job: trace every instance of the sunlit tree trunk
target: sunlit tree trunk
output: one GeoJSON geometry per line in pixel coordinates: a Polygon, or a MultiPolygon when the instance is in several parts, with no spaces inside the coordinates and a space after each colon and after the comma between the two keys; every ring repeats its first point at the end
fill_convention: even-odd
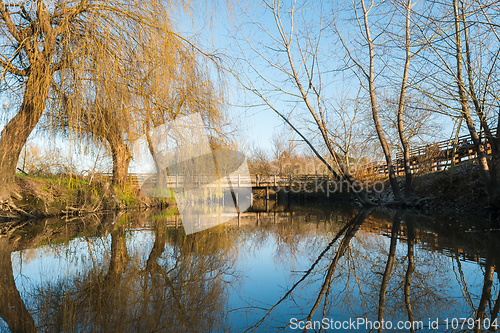
{"type": "Polygon", "coordinates": [[[368,10],[366,7],[364,0],[361,1],[363,10],[363,14],[365,37],[368,46],[369,54],[369,66],[367,75],[368,85],[368,91],[370,96],[372,115],[376,132],[384,153],[388,170],[390,184],[396,201],[401,201],[403,200],[396,177],[390,149],[383,131],[378,112],[378,107],[375,90],[375,81],[374,83],[375,76],[374,69],[375,63],[374,46],[368,21],[368,10]]]}
{"type": "Polygon", "coordinates": [[[129,164],[131,159],[131,155],[127,146],[118,138],[116,139],[112,139],[109,141],[111,149],[112,155],[113,165],[113,169],[112,184],[122,188],[126,185],[126,180],[127,180],[129,164]]]}
{"type": "Polygon", "coordinates": [[[12,119],[4,128],[1,133],[0,140],[0,200],[5,200],[9,199],[14,186],[17,163],[23,147],[41,117],[45,107],[52,77],[52,71],[47,63],[46,59],[33,65],[26,84],[23,100],[18,113],[12,119]]]}
{"type": "MultiPolygon", "coordinates": [[[[473,92],[467,90],[463,76],[462,59],[462,42],[461,44],[462,34],[461,23],[462,19],[459,13],[458,0],[453,0],[455,38],[455,55],[457,68],[456,79],[461,108],[462,108],[462,116],[465,121],[478,156],[481,177],[486,188],[490,205],[500,210],[500,185],[498,181],[497,168],[498,156],[493,156],[492,161],[493,170],[490,170],[485,149],[477,132],[470,112],[468,98],[473,92]]],[[[496,148],[496,139],[492,141],[492,148],[496,148]]],[[[479,116],[481,120],[481,112],[479,116]]],[[[470,62],[470,55],[468,60],[470,62]]]]}
{"type": "Polygon", "coordinates": [[[107,107],[101,109],[101,113],[97,114],[101,117],[96,117],[95,122],[100,122],[99,127],[103,129],[103,134],[110,146],[113,164],[112,167],[112,184],[122,189],[126,184],[128,173],[129,164],[132,157],[124,137],[128,132],[126,128],[128,124],[107,107]]]}
{"type": "Polygon", "coordinates": [[[397,125],[400,141],[403,148],[403,153],[405,176],[405,198],[408,199],[412,196],[412,177],[409,145],[405,133],[403,121],[403,116],[405,105],[405,98],[408,79],[409,69],[411,57],[410,52],[410,27],[411,5],[412,7],[411,0],[405,4],[406,10],[405,17],[406,21],[405,30],[405,61],[404,68],[397,113],[397,125]]]}
{"type": "MultiPolygon", "coordinates": [[[[155,166],[157,174],[156,186],[164,189],[168,189],[168,175],[165,164],[164,166],[161,160],[163,158],[157,154],[156,149],[159,143],[158,142],[154,142],[150,132],[151,130],[149,120],[146,121],[146,129],[145,133],[149,151],[153,159],[155,166]]],[[[165,137],[162,134],[161,137],[165,137]]]]}

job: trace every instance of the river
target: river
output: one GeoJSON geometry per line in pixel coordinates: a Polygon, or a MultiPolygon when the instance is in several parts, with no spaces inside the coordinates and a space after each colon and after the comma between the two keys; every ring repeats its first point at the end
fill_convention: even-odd
{"type": "Polygon", "coordinates": [[[222,225],[191,235],[185,234],[179,217],[170,211],[116,213],[75,218],[60,218],[4,224],[0,241],[0,331],[25,332],[269,332],[287,331],[392,332],[459,332],[467,330],[494,329],[500,306],[498,268],[500,256],[499,232],[478,226],[483,224],[471,218],[432,217],[413,212],[377,208],[369,210],[341,204],[322,206],[318,205],[272,206],[261,212],[248,212],[222,225]]]}

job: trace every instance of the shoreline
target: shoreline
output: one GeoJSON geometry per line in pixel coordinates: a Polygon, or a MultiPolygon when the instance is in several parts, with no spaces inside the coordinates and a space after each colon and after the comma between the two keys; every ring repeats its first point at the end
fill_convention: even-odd
{"type": "MultiPolygon", "coordinates": [[[[133,210],[143,210],[151,208],[165,208],[175,206],[175,200],[171,198],[149,198],[142,193],[137,185],[130,184],[123,189],[118,188],[105,181],[91,183],[83,179],[56,176],[44,177],[21,175],[16,175],[16,184],[12,198],[13,207],[8,207],[4,205],[0,211],[0,222],[24,219],[31,219],[61,216],[83,216],[89,214],[133,210]]],[[[382,178],[377,179],[385,184],[384,191],[373,198],[378,207],[413,210],[428,215],[440,215],[488,219],[493,222],[498,221],[498,212],[489,208],[487,196],[478,176],[479,171],[478,166],[471,163],[462,165],[456,168],[452,178],[449,170],[439,171],[425,174],[415,175],[413,181],[415,198],[404,204],[396,203],[391,200],[392,192],[387,179],[382,178]]],[[[298,202],[312,201],[322,204],[327,204],[343,202],[350,203],[357,202],[351,195],[341,194],[325,197],[319,193],[300,193],[292,195],[292,200],[298,202]]]]}
{"type": "Polygon", "coordinates": [[[138,187],[131,185],[121,189],[114,186],[107,182],[90,182],[77,178],[55,177],[43,177],[20,175],[16,175],[16,182],[12,197],[12,202],[8,205],[3,205],[0,211],[0,222],[24,219],[33,219],[62,216],[83,216],[89,214],[133,210],[143,210],[151,208],[164,208],[175,206],[175,200],[167,198],[150,198],[141,193],[138,187]]]}

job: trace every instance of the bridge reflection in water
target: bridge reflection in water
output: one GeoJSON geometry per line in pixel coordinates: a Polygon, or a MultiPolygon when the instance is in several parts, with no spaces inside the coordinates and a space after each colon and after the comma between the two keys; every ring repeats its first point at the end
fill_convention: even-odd
{"type": "Polygon", "coordinates": [[[292,330],[291,318],[321,322],[324,318],[343,321],[354,318],[395,323],[410,320],[428,325],[430,319],[439,319],[440,327],[434,331],[446,331],[445,322],[447,318],[450,332],[453,318],[485,319],[491,321],[498,316],[500,286],[498,280],[499,246],[496,232],[474,230],[467,220],[443,219],[398,211],[376,209],[369,211],[347,206],[314,207],[275,205],[267,212],[245,212],[225,224],[187,236],[175,211],[141,212],[77,218],[70,221],[55,219],[10,223],[1,225],[0,257],[0,331],[94,332],[111,331],[210,332],[277,331],[285,327],[292,330]]]}

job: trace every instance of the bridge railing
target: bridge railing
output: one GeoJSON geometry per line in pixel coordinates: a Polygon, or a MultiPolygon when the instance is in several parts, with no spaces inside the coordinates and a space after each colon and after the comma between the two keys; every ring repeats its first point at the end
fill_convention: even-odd
{"type": "MultiPolygon", "coordinates": [[[[431,171],[436,171],[443,170],[449,167],[453,164],[458,165],[463,162],[477,158],[477,153],[472,142],[470,134],[458,137],[458,140],[452,139],[416,147],[410,149],[410,169],[415,173],[426,170],[431,171]],[[455,149],[455,154],[452,153],[455,149]]],[[[364,168],[365,174],[372,175],[388,175],[388,168],[385,162],[378,161],[367,164],[364,168]]],[[[404,174],[404,157],[402,152],[396,153],[396,159],[392,161],[395,168],[396,175],[400,175],[404,174]]],[[[491,147],[488,142],[484,148],[487,154],[491,154],[491,147]]],[[[496,135],[498,129],[494,129],[491,134],[496,135]]]]}
{"type": "MultiPolygon", "coordinates": [[[[291,186],[297,183],[318,182],[331,179],[329,176],[321,175],[296,175],[296,174],[281,176],[283,175],[244,175],[238,174],[228,176],[215,180],[213,176],[199,175],[194,176],[178,175],[170,175],[166,180],[166,184],[172,188],[183,187],[187,185],[198,186],[231,188],[244,187],[276,187],[291,186]]],[[[151,174],[129,173],[127,179],[129,183],[136,185],[140,185],[146,182],[157,183],[157,174],[151,174]]],[[[111,182],[112,177],[112,173],[102,173],[96,174],[96,178],[104,179],[111,182]]]]}
{"type": "MultiPolygon", "coordinates": [[[[432,171],[436,171],[443,170],[453,164],[457,165],[463,162],[477,158],[476,152],[472,143],[470,135],[458,136],[458,140],[452,139],[411,148],[410,151],[410,168],[414,174],[425,170],[432,171]]],[[[294,182],[300,182],[328,180],[330,176],[320,175],[293,175],[230,175],[219,181],[219,186],[224,187],[242,187],[289,186],[294,182]]],[[[185,175],[170,175],[168,182],[169,186],[176,187],[184,186],[189,183],[201,186],[206,186],[214,182],[213,177],[198,175],[189,177],[185,175]]],[[[373,176],[388,175],[388,168],[386,163],[382,161],[368,163],[357,170],[361,176],[375,175],[373,176]]],[[[156,175],[138,174],[131,173],[128,177],[129,182],[137,185],[147,180],[156,182],[156,175]]],[[[393,162],[397,176],[404,174],[404,164],[403,153],[400,152],[395,155],[393,162]]],[[[109,173],[103,173],[95,176],[111,180],[112,174],[109,173]]],[[[491,148],[488,143],[485,148],[487,154],[491,154],[491,148]]],[[[494,129],[491,134],[496,135],[498,129],[494,129]]]]}

